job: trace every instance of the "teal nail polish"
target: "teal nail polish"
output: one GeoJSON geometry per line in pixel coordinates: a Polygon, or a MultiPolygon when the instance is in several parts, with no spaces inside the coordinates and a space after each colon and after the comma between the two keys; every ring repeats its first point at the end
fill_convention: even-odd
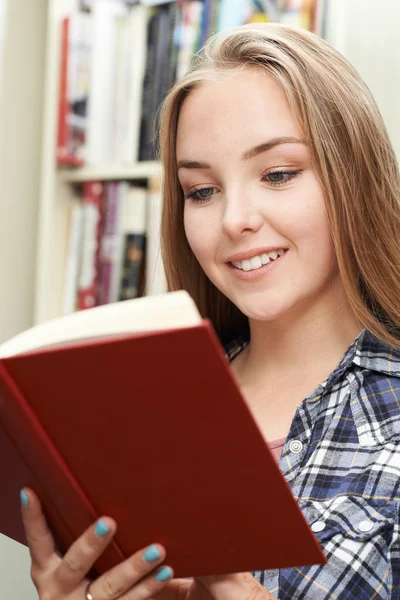
{"type": "Polygon", "coordinates": [[[29,500],[27,495],[24,490],[21,490],[20,493],[20,500],[23,506],[25,507],[29,506],[28,505],[29,500]]]}
{"type": "Polygon", "coordinates": [[[109,526],[103,521],[100,519],[96,522],[95,533],[98,536],[102,537],[108,534],[110,530],[109,526]]]}
{"type": "Polygon", "coordinates": [[[167,567],[163,567],[157,574],[156,576],[156,580],[160,582],[163,582],[172,577],[172,572],[171,568],[167,567]]]}
{"type": "Polygon", "coordinates": [[[153,545],[150,547],[145,551],[144,558],[145,561],[150,562],[154,561],[160,558],[160,554],[156,546],[153,545]]]}

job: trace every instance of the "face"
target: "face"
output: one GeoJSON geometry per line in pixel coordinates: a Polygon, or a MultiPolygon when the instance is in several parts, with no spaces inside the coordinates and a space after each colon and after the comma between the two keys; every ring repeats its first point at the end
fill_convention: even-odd
{"type": "Polygon", "coordinates": [[[323,193],[312,164],[310,151],[281,87],[265,73],[251,69],[207,83],[190,93],[183,103],[178,123],[177,140],[177,158],[181,185],[185,196],[184,225],[189,244],[206,275],[250,320],[267,321],[282,319],[285,315],[298,313],[323,300],[338,275],[333,246],[325,212],[323,193]]]}

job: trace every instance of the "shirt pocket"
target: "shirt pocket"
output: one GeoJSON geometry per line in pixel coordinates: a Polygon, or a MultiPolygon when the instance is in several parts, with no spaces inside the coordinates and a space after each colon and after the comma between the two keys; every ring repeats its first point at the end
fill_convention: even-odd
{"type": "Polygon", "coordinates": [[[360,497],[346,495],[326,501],[300,501],[300,505],[316,537],[319,541],[328,561],[325,565],[307,567],[291,570],[282,570],[281,579],[282,593],[278,598],[307,599],[343,598],[347,600],[387,599],[391,597],[392,576],[390,566],[390,547],[393,539],[398,507],[395,501],[366,500],[360,497]]]}

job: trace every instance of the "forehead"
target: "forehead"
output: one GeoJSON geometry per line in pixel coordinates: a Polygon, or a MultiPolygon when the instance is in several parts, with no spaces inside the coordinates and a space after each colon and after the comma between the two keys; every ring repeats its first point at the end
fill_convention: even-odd
{"type": "Polygon", "coordinates": [[[187,158],[195,149],[228,153],[243,145],[247,146],[266,141],[270,138],[285,136],[301,137],[302,131],[290,107],[282,87],[269,75],[257,69],[246,69],[233,75],[223,75],[212,81],[204,83],[189,93],[183,103],[178,120],[177,137],[177,159],[187,158]]]}

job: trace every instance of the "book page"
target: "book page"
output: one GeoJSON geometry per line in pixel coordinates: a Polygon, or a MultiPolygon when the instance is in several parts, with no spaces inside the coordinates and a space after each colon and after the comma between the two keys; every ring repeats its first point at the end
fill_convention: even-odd
{"type": "Polygon", "coordinates": [[[202,318],[194,302],[186,291],[178,291],[149,297],[144,297],[110,304],[84,310],[52,320],[34,327],[14,337],[0,346],[0,358],[16,355],[34,350],[57,346],[64,346],[74,342],[141,332],[157,331],[195,326],[202,322],[202,318]]]}

